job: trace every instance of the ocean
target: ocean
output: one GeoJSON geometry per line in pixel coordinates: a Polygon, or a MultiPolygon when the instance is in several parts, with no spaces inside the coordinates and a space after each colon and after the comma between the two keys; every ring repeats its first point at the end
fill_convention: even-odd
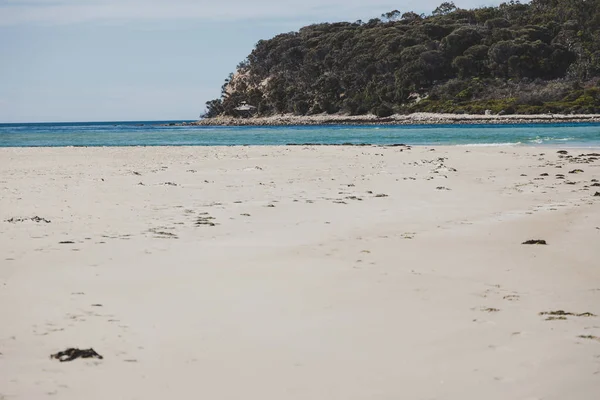
{"type": "Polygon", "coordinates": [[[163,126],[175,121],[135,121],[131,122],[40,123],[0,124],[0,147],[126,146],[200,146],[277,145],[313,143],[324,144],[369,144],[384,145],[389,144],[487,146],[502,145],[558,145],[564,147],[600,147],[600,123],[493,125],[421,125],[399,126],[296,126],[274,127],[215,127],[193,126],[163,126]]]}

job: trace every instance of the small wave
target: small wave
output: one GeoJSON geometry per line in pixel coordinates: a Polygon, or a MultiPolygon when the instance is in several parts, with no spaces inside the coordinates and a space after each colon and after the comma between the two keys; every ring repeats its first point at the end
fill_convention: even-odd
{"type": "Polygon", "coordinates": [[[573,137],[560,138],[548,137],[543,137],[543,138],[538,136],[534,139],[529,140],[529,143],[532,143],[541,144],[545,142],[558,142],[556,141],[565,142],[570,141],[576,139],[573,137]]]}
{"type": "Polygon", "coordinates": [[[515,146],[523,144],[520,142],[505,142],[503,143],[481,143],[465,144],[457,145],[457,147],[491,147],[510,146],[515,146]]]}

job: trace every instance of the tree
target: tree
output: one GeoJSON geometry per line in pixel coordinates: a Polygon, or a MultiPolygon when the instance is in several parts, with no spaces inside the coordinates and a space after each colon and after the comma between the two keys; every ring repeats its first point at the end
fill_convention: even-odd
{"type": "Polygon", "coordinates": [[[457,8],[454,3],[455,2],[444,2],[433,11],[432,15],[435,16],[441,16],[449,14],[452,12],[457,10],[457,8]]]}
{"type": "Polygon", "coordinates": [[[462,55],[464,51],[473,46],[480,43],[482,37],[478,30],[470,27],[463,27],[456,30],[449,35],[442,39],[440,46],[441,49],[451,58],[462,55]]]}
{"type": "Polygon", "coordinates": [[[414,12],[407,12],[402,14],[401,19],[404,22],[411,23],[415,22],[422,21],[424,16],[423,14],[418,14],[414,12]]]}
{"type": "Polygon", "coordinates": [[[511,0],[496,7],[484,7],[471,10],[459,9],[451,2],[446,2],[437,7],[432,16],[394,10],[382,15],[382,20],[314,24],[258,42],[249,56],[225,82],[220,98],[207,103],[207,116],[235,115],[235,108],[243,101],[256,106],[259,114],[289,113],[304,114],[341,111],[353,114],[363,114],[372,111],[382,115],[390,111],[450,111],[481,112],[486,109],[511,110],[516,112],[571,111],[595,109],[597,100],[589,96],[581,97],[585,88],[594,87],[600,79],[600,0],[534,0],[524,4],[511,0]],[[427,101],[416,103],[410,102],[410,94],[430,95],[427,101]],[[546,85],[560,88],[545,91],[546,85]],[[518,95],[520,104],[511,104],[518,95]]]}
{"type": "Polygon", "coordinates": [[[401,15],[401,12],[398,10],[395,10],[388,12],[381,15],[381,18],[390,22],[395,21],[399,19],[401,15]]]}

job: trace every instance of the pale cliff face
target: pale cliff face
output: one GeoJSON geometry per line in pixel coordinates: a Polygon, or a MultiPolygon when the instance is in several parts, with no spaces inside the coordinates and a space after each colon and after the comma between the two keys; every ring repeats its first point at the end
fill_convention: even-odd
{"type": "Polygon", "coordinates": [[[237,91],[242,89],[242,87],[247,88],[251,86],[250,78],[251,74],[250,70],[248,69],[243,71],[237,70],[234,74],[230,81],[225,85],[225,94],[230,95],[237,91]]]}

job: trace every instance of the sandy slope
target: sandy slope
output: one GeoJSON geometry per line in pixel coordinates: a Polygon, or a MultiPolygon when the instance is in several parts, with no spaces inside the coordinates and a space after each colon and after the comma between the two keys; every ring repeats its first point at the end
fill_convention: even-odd
{"type": "Polygon", "coordinates": [[[600,397],[600,338],[600,317],[572,316],[548,322],[539,312],[560,310],[600,315],[600,198],[591,180],[600,178],[600,161],[588,158],[559,158],[555,148],[492,148],[271,147],[197,148],[108,148],[0,149],[0,399],[325,399],[329,400],[372,399],[549,399],[594,400],[600,397]],[[96,349],[105,359],[59,363],[48,355],[72,346],[96,349]],[[527,239],[546,239],[548,246],[521,245],[527,239]],[[36,217],[49,219],[50,223],[6,219],[36,217]]]}

